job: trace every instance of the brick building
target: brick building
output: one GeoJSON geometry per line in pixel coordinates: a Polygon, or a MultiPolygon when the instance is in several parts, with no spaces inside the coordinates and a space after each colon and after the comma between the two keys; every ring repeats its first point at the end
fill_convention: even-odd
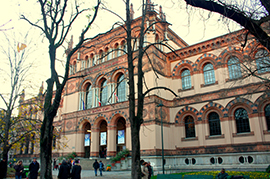
{"type": "MultiPolygon", "coordinates": [[[[259,79],[254,77],[244,78],[248,75],[242,66],[248,62],[258,69],[257,74],[264,77],[269,76],[269,68],[262,68],[269,57],[261,54],[268,54],[267,50],[261,47],[251,36],[243,49],[241,45],[241,40],[246,30],[242,30],[218,37],[193,45],[189,45],[170,29],[162,8],[157,13],[150,5],[147,14],[146,27],[155,22],[160,22],[151,27],[145,35],[145,44],[165,42],[174,52],[160,45],[150,47],[147,51],[149,59],[145,56],[143,60],[143,68],[145,79],[144,89],[159,86],[165,86],[173,90],[181,98],[175,98],[169,91],[159,90],[153,91],[145,97],[144,106],[144,122],[140,129],[141,145],[141,155],[144,160],[149,161],[157,168],[161,167],[161,117],[163,121],[164,145],[166,163],[165,167],[197,169],[216,167],[251,168],[265,168],[270,163],[270,99],[265,87],[259,79]],[[156,107],[162,102],[163,107],[156,107]]],[[[119,151],[126,148],[131,150],[130,124],[128,110],[128,78],[126,50],[125,32],[122,27],[117,27],[102,35],[98,35],[84,44],[85,48],[80,49],[73,57],[70,63],[70,76],[86,76],[82,78],[74,78],[68,81],[63,98],[63,105],[60,109],[56,121],[57,125],[61,127],[63,135],[67,138],[67,147],[55,152],[55,156],[75,152],[80,156],[85,158],[112,157],[119,151]]],[[[134,37],[139,34],[140,16],[132,21],[134,37]]],[[[134,40],[133,49],[137,49],[138,44],[134,40]]],[[[68,47],[72,49],[72,39],[68,47]]],[[[136,59],[133,64],[136,66],[136,59]]]]}

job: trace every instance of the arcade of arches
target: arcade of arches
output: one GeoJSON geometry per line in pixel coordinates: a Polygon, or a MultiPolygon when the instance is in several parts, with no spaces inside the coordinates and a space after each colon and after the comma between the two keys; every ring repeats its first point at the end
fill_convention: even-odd
{"type": "Polygon", "coordinates": [[[122,117],[118,116],[114,121],[114,123],[110,123],[108,124],[106,120],[103,118],[98,119],[96,123],[91,128],[91,124],[87,121],[83,124],[82,130],[84,131],[84,141],[83,145],[84,149],[84,154],[82,155],[86,158],[96,157],[103,158],[115,156],[117,152],[118,152],[126,148],[126,120],[122,117]]]}

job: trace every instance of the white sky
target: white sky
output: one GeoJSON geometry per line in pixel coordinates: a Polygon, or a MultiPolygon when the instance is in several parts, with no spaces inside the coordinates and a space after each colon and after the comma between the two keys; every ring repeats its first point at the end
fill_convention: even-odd
{"type": "MultiPolygon", "coordinates": [[[[159,5],[162,5],[163,11],[166,15],[168,22],[172,24],[171,29],[190,45],[224,34],[239,28],[239,26],[230,22],[229,28],[218,15],[213,15],[208,19],[209,12],[192,8],[191,7],[187,8],[185,2],[182,0],[151,0],[158,5],[155,9],[159,10],[159,5]]],[[[12,21],[0,29],[13,27],[14,29],[5,32],[9,34],[15,32],[18,42],[22,42],[21,36],[16,35],[20,33],[23,34],[30,29],[30,25],[24,21],[19,19],[19,15],[23,13],[28,17],[34,21],[40,18],[39,13],[40,7],[36,4],[37,0],[7,0],[9,1],[4,1],[0,7],[0,25],[5,23],[12,19],[12,21]]],[[[31,71],[30,81],[34,89],[26,89],[26,94],[36,95],[38,93],[38,89],[42,82],[46,80],[50,75],[49,70],[49,64],[47,39],[43,38],[40,34],[40,30],[32,28],[30,35],[32,43],[26,45],[34,52],[30,54],[29,61],[34,61],[36,66],[31,71]]],[[[94,24],[86,35],[92,37],[99,33],[105,32],[109,30],[114,22],[118,21],[118,18],[104,10],[99,12],[98,16],[94,24]]],[[[125,8],[122,0],[105,0],[106,7],[119,14],[125,19],[125,8]]],[[[79,23],[74,24],[72,31],[67,39],[68,41],[70,39],[70,35],[74,35],[74,40],[77,41],[79,35],[85,24],[85,14],[79,19],[79,23]]],[[[130,1],[133,2],[135,14],[135,18],[141,15],[140,1],[132,0],[130,1]]],[[[9,89],[7,81],[0,80],[1,84],[0,93],[7,92],[10,90],[9,89]]],[[[57,58],[64,60],[63,48],[57,54],[57,58]]],[[[0,31],[0,45],[4,46],[6,44],[2,40],[3,33],[0,31]]],[[[1,53],[2,58],[0,58],[2,64],[4,59],[1,53]]],[[[1,100],[0,102],[0,107],[3,107],[1,100]]],[[[7,67],[0,66],[0,68],[5,68],[7,67]]],[[[62,68],[60,64],[58,69],[62,68]]],[[[88,7],[85,3],[84,7],[88,7]]]]}

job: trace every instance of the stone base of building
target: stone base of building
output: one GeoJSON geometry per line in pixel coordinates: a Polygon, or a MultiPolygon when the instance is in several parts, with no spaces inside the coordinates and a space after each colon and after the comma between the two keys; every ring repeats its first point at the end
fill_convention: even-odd
{"type": "MultiPolygon", "coordinates": [[[[169,171],[178,170],[176,171],[183,170],[211,170],[215,170],[223,168],[227,169],[231,169],[243,171],[247,170],[250,171],[263,171],[267,168],[270,163],[270,152],[251,152],[249,153],[235,153],[217,154],[213,155],[209,154],[191,155],[179,156],[164,156],[165,161],[166,159],[165,170],[169,171]]],[[[141,156],[141,159],[152,162],[151,163],[155,171],[162,171],[162,156],[141,156]]],[[[128,164],[128,169],[131,169],[131,157],[129,157],[128,164]]]]}

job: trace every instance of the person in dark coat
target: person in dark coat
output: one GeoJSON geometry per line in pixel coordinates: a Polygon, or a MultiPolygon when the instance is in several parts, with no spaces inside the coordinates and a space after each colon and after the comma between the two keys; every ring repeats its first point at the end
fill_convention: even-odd
{"type": "Polygon", "coordinates": [[[22,162],[20,159],[14,167],[15,171],[16,171],[15,174],[15,179],[21,179],[22,177],[23,172],[24,168],[22,164],[22,162]]]}
{"type": "Polygon", "coordinates": [[[96,159],[94,163],[93,162],[93,167],[95,172],[95,176],[97,176],[97,169],[99,168],[99,164],[96,159]]]}
{"type": "Polygon", "coordinates": [[[70,168],[67,163],[66,160],[63,160],[59,170],[58,177],[60,179],[68,179],[70,176],[70,168]]]}
{"type": "Polygon", "coordinates": [[[2,179],[6,178],[7,170],[7,163],[6,158],[3,158],[1,162],[0,163],[0,179],[2,179]]]}
{"type": "Polygon", "coordinates": [[[220,173],[217,175],[217,179],[226,179],[229,175],[226,173],[224,168],[222,168],[220,173]]]}
{"type": "Polygon", "coordinates": [[[79,165],[79,161],[77,158],[75,161],[75,164],[72,169],[72,174],[71,175],[72,179],[81,179],[81,166],[79,165]]]}
{"type": "Polygon", "coordinates": [[[37,179],[38,176],[39,164],[36,160],[38,158],[34,157],[33,160],[29,166],[30,175],[30,179],[37,179]]]}

